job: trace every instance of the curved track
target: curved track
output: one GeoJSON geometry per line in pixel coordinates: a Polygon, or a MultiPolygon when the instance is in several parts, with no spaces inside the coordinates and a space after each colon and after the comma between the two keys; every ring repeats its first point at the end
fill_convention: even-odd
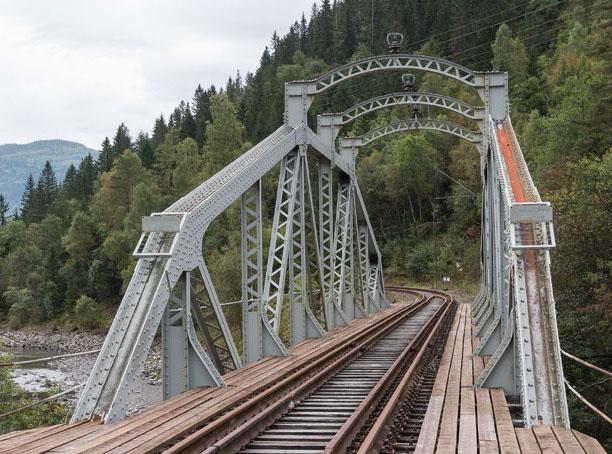
{"type": "Polygon", "coordinates": [[[193,452],[222,453],[241,452],[254,454],[290,452],[296,454],[327,452],[340,452],[362,444],[372,426],[397,388],[407,375],[412,377],[422,369],[416,366],[431,360],[438,339],[445,340],[443,330],[452,316],[455,306],[451,297],[439,292],[395,287],[387,289],[393,292],[417,294],[421,298],[415,303],[404,307],[393,316],[371,326],[357,338],[351,340],[343,351],[331,352],[240,406],[230,411],[217,420],[181,439],[170,441],[166,452],[193,452]]]}

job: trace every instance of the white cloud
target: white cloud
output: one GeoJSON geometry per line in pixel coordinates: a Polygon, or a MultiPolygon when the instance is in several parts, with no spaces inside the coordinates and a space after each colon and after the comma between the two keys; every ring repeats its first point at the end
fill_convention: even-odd
{"type": "Polygon", "coordinates": [[[243,74],[256,69],[262,52],[275,29],[282,35],[292,22],[309,10],[313,0],[210,1],[182,0],[176,2],[135,0],[124,1],[62,0],[47,1],[21,0],[0,0],[0,143],[13,142],[23,143],[46,138],[60,138],[77,141],[97,149],[104,136],[112,134],[119,122],[124,121],[135,135],[139,130],[149,130],[155,117],[161,112],[168,113],[180,99],[190,99],[196,85],[222,84],[239,69],[243,74]]]}

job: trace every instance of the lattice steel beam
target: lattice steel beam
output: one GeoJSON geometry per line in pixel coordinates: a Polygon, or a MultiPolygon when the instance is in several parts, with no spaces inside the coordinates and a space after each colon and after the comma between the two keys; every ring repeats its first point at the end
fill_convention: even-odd
{"type": "Polygon", "coordinates": [[[384,70],[421,70],[438,74],[458,80],[469,86],[476,87],[484,86],[484,75],[452,62],[439,58],[417,55],[398,54],[371,57],[344,65],[329,72],[313,80],[299,83],[308,83],[307,94],[314,95],[322,93],[341,82],[357,76],[384,70]]]}
{"type": "Polygon", "coordinates": [[[401,105],[422,105],[442,108],[459,114],[467,118],[475,120],[482,120],[484,117],[484,107],[475,107],[460,100],[451,97],[429,93],[412,93],[401,92],[384,95],[361,102],[338,114],[321,114],[321,117],[333,117],[338,119],[335,124],[341,126],[353,121],[359,117],[376,111],[385,108],[401,105]]]}
{"type": "Polygon", "coordinates": [[[294,213],[299,184],[300,158],[296,149],[284,158],[281,167],[277,193],[267,267],[264,285],[261,310],[265,320],[267,319],[274,333],[278,335],[280,328],[282,311],[290,250],[294,213]]]}
{"type": "Polygon", "coordinates": [[[448,133],[456,136],[473,143],[480,143],[482,139],[482,135],[478,132],[472,131],[459,125],[449,122],[431,119],[414,119],[410,120],[402,120],[394,122],[372,130],[361,136],[362,144],[364,146],[384,136],[395,133],[413,130],[433,130],[448,133]]]}

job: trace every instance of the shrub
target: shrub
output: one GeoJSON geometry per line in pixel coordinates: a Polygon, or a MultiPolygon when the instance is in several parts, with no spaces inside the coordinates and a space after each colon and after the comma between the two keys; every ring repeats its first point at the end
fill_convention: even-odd
{"type": "Polygon", "coordinates": [[[40,308],[35,306],[33,302],[32,293],[29,289],[20,289],[18,288],[10,287],[3,295],[4,299],[9,307],[8,316],[9,316],[8,323],[10,329],[17,329],[24,325],[27,321],[37,321],[40,317],[40,308]]]}
{"type": "Polygon", "coordinates": [[[88,329],[94,329],[104,327],[104,317],[99,305],[91,298],[85,295],[81,295],[77,301],[74,309],[75,321],[80,327],[88,329]]]}

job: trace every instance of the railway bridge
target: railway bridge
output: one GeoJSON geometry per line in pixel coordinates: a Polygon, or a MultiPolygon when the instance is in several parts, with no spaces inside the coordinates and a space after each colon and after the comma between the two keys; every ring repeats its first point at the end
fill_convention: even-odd
{"type": "Polygon", "coordinates": [[[142,219],[142,234],[134,252],[136,269],[69,424],[7,434],[0,439],[0,452],[84,452],[88,453],[161,452],[249,453],[494,452],[605,452],[595,440],[570,428],[550,271],[550,250],[555,244],[551,205],[541,200],[529,173],[509,116],[507,73],[477,72],[440,58],[400,53],[396,45],[390,46],[391,53],[348,63],[315,79],[286,83],[284,124],[221,171],[167,208],[142,219]],[[385,286],[381,255],[355,172],[358,151],[381,137],[415,130],[431,130],[454,135],[471,143],[479,156],[482,191],[481,283],[476,300],[459,302],[441,291],[385,286]],[[347,80],[381,72],[427,72],[450,78],[473,89],[481,101],[477,106],[440,94],[414,91],[414,75],[404,76],[404,90],[363,101],[341,113],[325,113],[309,118],[309,109],[316,97],[347,80]],[[201,243],[209,227],[222,212],[239,204],[241,228],[241,326],[232,326],[227,305],[219,300],[201,243]],[[161,326],[163,403],[132,416],[125,417],[133,386],[161,326]],[[467,119],[461,125],[415,114],[353,138],[343,134],[343,127],[365,114],[398,105],[444,109],[467,119]],[[269,237],[264,238],[265,211],[262,202],[262,179],[273,171],[279,175],[269,237]]]}

